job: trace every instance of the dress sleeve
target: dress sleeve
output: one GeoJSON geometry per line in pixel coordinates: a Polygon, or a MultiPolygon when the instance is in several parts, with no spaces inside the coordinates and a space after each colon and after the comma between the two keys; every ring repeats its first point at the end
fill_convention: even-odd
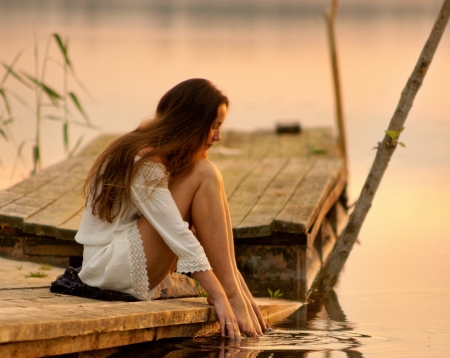
{"type": "Polygon", "coordinates": [[[159,234],[172,251],[178,256],[177,272],[191,272],[212,270],[203,248],[198,240],[191,231],[187,222],[183,221],[182,217],[174,201],[168,188],[168,181],[165,168],[162,164],[152,162],[148,162],[143,164],[136,174],[131,188],[133,201],[140,211],[159,234]]]}

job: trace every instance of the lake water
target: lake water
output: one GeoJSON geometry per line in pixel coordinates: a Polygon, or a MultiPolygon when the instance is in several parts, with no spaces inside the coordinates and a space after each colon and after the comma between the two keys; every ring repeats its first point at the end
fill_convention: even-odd
{"type": "MultiPolygon", "coordinates": [[[[160,96],[177,82],[192,77],[208,77],[230,97],[231,105],[226,128],[244,130],[273,127],[277,120],[299,120],[303,126],[334,126],[333,95],[325,26],[321,15],[328,1],[153,1],[10,1],[0,0],[0,60],[9,64],[21,49],[26,49],[16,67],[33,73],[33,30],[36,34],[42,56],[47,35],[56,32],[70,40],[69,52],[76,72],[90,93],[88,98],[74,82],[68,83],[79,95],[91,119],[100,129],[96,131],[74,126],[69,133],[72,146],[82,134],[85,142],[102,132],[124,132],[132,129],[143,119],[151,115],[160,96]]],[[[395,152],[360,235],[359,244],[355,246],[336,287],[336,297],[315,297],[307,310],[273,326],[274,332],[259,340],[244,341],[239,346],[213,339],[181,341],[190,357],[286,357],[293,356],[316,357],[424,357],[445,357],[450,355],[450,109],[450,34],[448,28],[407,120],[400,140],[407,145],[395,152]]],[[[441,0],[360,2],[355,0],[343,0],[337,30],[348,140],[350,180],[349,187],[350,202],[356,199],[374,158],[373,148],[382,138],[406,82],[430,31],[441,4],[441,0]]],[[[5,188],[29,174],[31,166],[31,145],[23,145],[24,162],[14,166],[16,149],[0,137],[0,188],[5,188]]],[[[63,159],[61,122],[43,122],[43,164],[49,165],[63,159]]],[[[16,118],[9,131],[17,146],[33,136],[35,123],[29,111],[14,103],[16,118]]],[[[32,103],[33,94],[9,79],[6,85],[32,103]]],[[[59,89],[62,80],[49,68],[47,81],[59,89]]],[[[52,58],[59,56],[53,47],[52,58]]]]}

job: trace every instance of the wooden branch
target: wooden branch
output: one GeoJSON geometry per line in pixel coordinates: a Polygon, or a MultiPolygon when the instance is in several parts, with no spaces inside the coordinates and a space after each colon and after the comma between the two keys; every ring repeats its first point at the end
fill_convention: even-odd
{"type": "MultiPolygon", "coordinates": [[[[380,183],[383,175],[394,152],[397,145],[398,138],[393,138],[386,134],[383,141],[379,143],[376,155],[372,167],[361,192],[360,196],[350,217],[349,221],[328,262],[321,274],[320,287],[325,290],[329,290],[336,284],[338,276],[348,257],[352,248],[358,237],[361,228],[367,214],[371,207],[373,199],[380,183]]],[[[390,122],[388,130],[394,131],[398,131],[398,136],[403,127],[416,95],[422,84],[425,75],[430,65],[446,26],[450,15],[450,0],[445,0],[429,37],[422,51],[414,69],[403,90],[398,105],[390,122]]]]}
{"type": "Polygon", "coordinates": [[[336,118],[338,130],[338,144],[342,155],[345,160],[347,156],[346,143],[346,139],[343,109],[339,67],[338,62],[335,29],[335,20],[337,16],[339,3],[338,0],[333,0],[330,9],[324,15],[327,27],[330,50],[333,78],[335,98],[335,102],[336,118]]]}

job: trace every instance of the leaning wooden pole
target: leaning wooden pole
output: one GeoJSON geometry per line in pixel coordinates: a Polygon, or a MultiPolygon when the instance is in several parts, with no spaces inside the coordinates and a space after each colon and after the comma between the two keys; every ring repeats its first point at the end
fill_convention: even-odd
{"type": "Polygon", "coordinates": [[[335,105],[336,119],[338,131],[338,145],[342,155],[345,160],[347,159],[346,134],[344,120],[340,75],[337,51],[335,28],[335,20],[337,16],[339,3],[338,0],[333,0],[330,8],[324,15],[327,27],[329,46],[330,50],[333,80],[335,99],[335,105]]]}
{"type": "Polygon", "coordinates": [[[319,287],[325,290],[332,289],[349,255],[352,248],[358,237],[361,228],[367,214],[371,207],[373,199],[381,181],[382,177],[395,150],[398,143],[398,138],[406,120],[408,114],[413,104],[414,99],[421,85],[433,58],[450,16],[450,0],[445,0],[429,37],[422,51],[414,69],[403,90],[398,104],[383,140],[378,146],[377,152],[373,164],[347,225],[342,234],[329,260],[321,274],[319,283],[319,287]]]}

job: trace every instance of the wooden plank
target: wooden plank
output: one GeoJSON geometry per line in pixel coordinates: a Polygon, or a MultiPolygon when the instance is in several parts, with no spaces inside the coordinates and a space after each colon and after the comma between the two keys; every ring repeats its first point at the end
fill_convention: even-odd
{"type": "Polygon", "coordinates": [[[267,187],[274,179],[278,174],[278,173],[286,164],[288,160],[287,158],[267,158],[262,161],[259,166],[248,175],[229,199],[229,204],[232,224],[233,228],[237,228],[241,222],[251,210],[255,204],[263,194],[267,187]]]}
{"type": "Polygon", "coordinates": [[[44,272],[48,275],[45,277],[26,278],[25,276],[30,274],[30,272],[35,272],[39,270],[41,266],[39,263],[11,260],[0,256],[0,274],[1,278],[0,283],[0,306],[4,307],[5,303],[4,301],[8,299],[8,292],[18,292],[21,290],[13,290],[11,289],[26,288],[49,287],[50,283],[55,280],[57,276],[63,273],[65,269],[54,267],[44,272]]]}
{"type": "Polygon", "coordinates": [[[70,217],[64,222],[60,225],[59,229],[65,233],[64,237],[65,236],[73,235],[73,237],[75,236],[76,232],[78,229],[83,216],[85,211],[84,202],[83,203],[83,207],[71,217],[70,217]]]}
{"type": "Polygon", "coordinates": [[[6,190],[0,191],[0,209],[5,206],[9,204],[22,197],[23,195],[22,193],[14,192],[7,189],[6,190]]]}
{"type": "MultiPolygon", "coordinates": [[[[255,174],[254,172],[264,157],[281,158],[329,158],[337,155],[332,132],[329,128],[305,129],[300,135],[291,135],[287,134],[277,135],[270,131],[242,132],[224,132],[222,141],[210,151],[210,159],[214,161],[222,172],[224,179],[225,190],[229,199],[233,217],[233,226],[238,237],[252,236],[249,230],[261,231],[261,235],[269,231],[270,226],[267,221],[269,211],[275,213],[283,201],[279,194],[276,182],[271,190],[275,196],[273,201],[267,197],[261,197],[266,187],[275,176],[267,182],[266,176],[270,177],[272,173],[265,173],[262,168],[255,174]],[[320,156],[309,153],[312,146],[326,150],[326,154],[320,156]],[[262,182],[258,183],[254,175],[261,175],[262,182]],[[253,180],[256,185],[245,184],[247,180],[253,180]],[[241,188],[245,188],[249,192],[244,195],[241,188]],[[249,214],[245,224],[241,221],[249,214]],[[255,192],[255,185],[259,187],[259,192],[255,192]],[[271,203],[275,207],[269,209],[271,203]],[[258,206],[252,209],[256,202],[258,206]],[[249,215],[250,210],[255,212],[249,215]],[[246,234],[244,228],[248,230],[246,234]]],[[[84,179],[96,155],[112,140],[118,136],[106,135],[96,139],[86,146],[77,157],[66,160],[43,171],[6,190],[0,191],[0,224],[23,229],[28,233],[42,235],[53,235],[58,238],[73,239],[82,216],[84,201],[78,197],[79,185],[84,179]],[[66,193],[71,191],[76,192],[75,197],[66,193]]],[[[298,202],[293,205],[297,208],[301,199],[306,204],[301,207],[306,211],[300,215],[313,217],[317,214],[313,205],[307,206],[310,195],[304,200],[298,195],[298,202]]],[[[275,220],[273,228],[282,228],[278,231],[289,231],[283,223],[284,215],[275,220]]],[[[320,182],[314,189],[310,183],[310,188],[304,189],[308,195],[313,190],[320,190],[320,182]]],[[[294,234],[304,230],[295,223],[292,227],[296,227],[294,234]]],[[[277,177],[280,182],[289,182],[277,177]]],[[[304,228],[311,224],[307,221],[304,228]]]]}
{"type": "Polygon", "coordinates": [[[302,234],[307,232],[316,218],[319,211],[328,194],[338,178],[344,167],[342,160],[338,159],[318,159],[314,165],[294,192],[289,201],[275,219],[274,224],[274,231],[294,233],[302,234]]]}
{"type": "MultiPolygon", "coordinates": [[[[72,240],[66,240],[53,237],[50,238],[46,237],[40,237],[35,236],[31,237],[26,237],[23,247],[23,253],[26,255],[38,255],[42,257],[46,256],[55,257],[61,256],[64,257],[70,257],[83,256],[83,246],[72,240]]],[[[71,239],[74,237],[70,237],[71,239]]]]}
{"type": "MultiPolygon", "coordinates": [[[[54,299],[51,304],[45,304],[45,308],[33,305],[34,301],[22,302],[15,307],[0,307],[0,343],[41,340],[62,337],[73,337],[87,334],[144,329],[167,326],[174,326],[187,323],[193,323],[212,322],[216,320],[214,308],[208,305],[205,298],[192,298],[188,299],[165,300],[132,302],[109,302],[89,300],[85,299],[83,303],[71,304],[56,304],[54,299]]],[[[279,302],[278,311],[297,308],[301,305],[292,301],[284,305],[279,302]]],[[[271,307],[272,310],[277,308],[271,307]]]]}
{"type": "MultiPolygon", "coordinates": [[[[114,139],[118,138],[122,134],[118,133],[116,134],[104,134],[99,136],[95,138],[91,141],[77,154],[76,158],[85,157],[95,157],[99,155],[114,139]]],[[[92,162],[93,164],[93,159],[92,162]]]]}
{"type": "Polygon", "coordinates": [[[276,135],[271,131],[270,132],[266,131],[257,131],[252,134],[250,145],[251,145],[249,152],[249,157],[256,159],[259,159],[271,157],[277,157],[276,153],[278,152],[278,139],[276,135]]]}
{"type": "MultiPolygon", "coordinates": [[[[38,269],[39,265],[27,262],[21,262],[0,258],[0,273],[2,277],[0,284],[0,349],[2,357],[34,357],[93,350],[114,347],[157,339],[179,337],[191,337],[198,334],[203,335],[219,331],[214,308],[208,305],[205,298],[195,298],[138,302],[109,302],[51,293],[48,285],[64,270],[57,268],[50,269],[48,278],[25,279],[22,272],[38,269]],[[19,265],[23,266],[18,270],[19,265]]],[[[275,299],[258,299],[257,302],[265,319],[270,322],[270,318],[281,319],[299,309],[301,303],[275,299]]]]}
{"type": "Polygon", "coordinates": [[[307,140],[307,135],[303,132],[300,134],[284,134],[278,135],[278,139],[279,143],[278,148],[278,156],[286,157],[284,156],[293,157],[297,157],[304,158],[308,156],[307,140]]]}
{"type": "MultiPolygon", "coordinates": [[[[91,300],[86,298],[74,296],[51,293],[49,289],[50,282],[55,280],[56,276],[50,280],[48,278],[44,279],[41,278],[42,284],[38,278],[33,279],[36,283],[32,284],[33,287],[28,288],[10,285],[10,289],[0,289],[1,296],[0,299],[1,306],[5,308],[24,307],[31,307],[29,306],[39,307],[43,309],[50,305],[60,306],[84,304],[95,304],[101,302],[97,300],[91,300]]],[[[23,279],[19,281],[22,286],[24,286],[23,279]]]]}
{"type": "MultiPolygon", "coordinates": [[[[54,337],[53,339],[31,340],[6,343],[1,345],[2,353],[2,357],[12,357],[16,358],[21,356],[32,357],[71,353],[109,348],[165,338],[184,337],[191,337],[197,335],[207,335],[218,331],[219,327],[215,319],[215,315],[212,307],[206,307],[205,299],[184,299],[180,300],[156,301],[149,302],[153,305],[156,304],[162,304],[171,306],[178,302],[184,302],[184,307],[192,311],[194,306],[205,311],[209,311],[209,315],[203,315],[206,321],[200,322],[183,323],[175,325],[153,327],[142,329],[127,329],[127,327],[117,327],[117,329],[109,332],[97,331],[83,335],[54,337]],[[201,301],[201,305],[196,303],[201,301]]],[[[302,305],[299,303],[276,299],[257,299],[257,302],[260,307],[262,315],[269,322],[272,317],[279,319],[286,317],[297,310],[302,305]]],[[[164,314],[166,318],[170,316],[170,312],[163,312],[160,315],[164,314]]]]}
{"type": "MultiPolygon", "coordinates": [[[[182,337],[190,337],[207,335],[216,330],[217,326],[215,322],[187,324],[167,327],[159,327],[135,330],[100,333],[94,333],[86,335],[73,337],[62,337],[46,340],[16,342],[2,344],[0,348],[3,358],[17,358],[22,357],[27,358],[59,355],[117,347],[167,338],[182,337]]],[[[86,355],[89,357],[99,357],[97,353],[93,355],[86,355]]],[[[112,352],[105,356],[109,356],[112,352]]],[[[81,354],[78,356],[85,356],[81,354]]]]}
{"type": "Polygon", "coordinates": [[[318,150],[323,152],[322,156],[331,158],[332,157],[339,158],[339,154],[337,149],[336,138],[333,134],[333,130],[329,127],[323,127],[319,128],[315,128],[311,130],[305,131],[305,133],[307,144],[308,152],[313,152],[318,150]]]}
{"type": "Polygon", "coordinates": [[[252,132],[243,132],[229,131],[225,131],[221,141],[215,145],[219,146],[217,147],[222,147],[234,149],[239,149],[240,151],[239,156],[244,157],[249,157],[249,152],[251,148],[251,142],[253,134],[252,132]]]}
{"type": "Polygon", "coordinates": [[[58,238],[62,237],[63,233],[60,229],[61,225],[66,222],[84,208],[85,201],[81,195],[81,188],[84,181],[78,181],[70,190],[65,192],[65,193],[52,203],[26,219],[23,225],[23,230],[25,233],[34,234],[42,236],[50,236],[58,238]]]}
{"type": "Polygon", "coordinates": [[[121,331],[175,325],[190,322],[194,323],[214,320],[215,316],[213,311],[206,302],[206,299],[199,298],[193,301],[175,300],[131,302],[91,302],[75,305],[67,305],[61,306],[57,304],[47,305],[45,311],[40,307],[31,306],[11,308],[0,308],[0,343],[33,340],[48,339],[66,336],[76,336],[98,332],[121,331]]]}
{"type": "Polygon", "coordinates": [[[222,174],[224,182],[225,192],[228,198],[229,199],[247,176],[258,166],[258,163],[250,159],[241,159],[234,159],[229,165],[222,170],[222,174]]]}
{"type": "Polygon", "coordinates": [[[61,163],[61,166],[53,166],[27,179],[13,187],[4,191],[10,195],[13,200],[9,200],[8,204],[4,205],[0,208],[0,222],[7,223],[13,227],[18,228],[22,228],[26,219],[32,216],[52,204],[55,200],[74,188],[85,174],[87,166],[80,158],[61,163]],[[21,189],[23,187],[34,189],[26,191],[21,189]],[[45,174],[50,173],[48,177],[45,174]]]}
{"type": "Polygon", "coordinates": [[[270,184],[261,197],[242,222],[238,226],[236,230],[236,238],[259,237],[269,236],[272,232],[272,224],[273,220],[286,204],[297,186],[310,168],[314,161],[303,158],[290,158],[287,164],[270,184]]]}
{"type": "Polygon", "coordinates": [[[344,190],[345,186],[347,182],[347,172],[343,169],[338,178],[337,182],[328,195],[326,199],[322,204],[314,224],[307,237],[308,245],[312,245],[318,232],[322,225],[322,221],[333,206],[337,201],[341,195],[344,190]]]}
{"type": "Polygon", "coordinates": [[[42,171],[30,176],[26,179],[11,187],[0,192],[0,208],[5,206],[13,201],[14,201],[37,190],[52,181],[56,178],[62,173],[68,172],[73,165],[73,160],[67,160],[49,167],[42,171]],[[4,200],[8,198],[10,200],[4,200]]]}

